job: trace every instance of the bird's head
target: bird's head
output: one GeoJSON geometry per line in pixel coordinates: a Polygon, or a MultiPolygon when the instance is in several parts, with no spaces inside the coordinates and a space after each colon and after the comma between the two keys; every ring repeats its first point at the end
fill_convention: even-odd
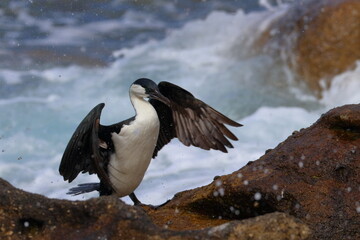
{"type": "Polygon", "coordinates": [[[159,89],[157,84],[151,80],[146,78],[140,78],[133,83],[130,88],[130,94],[132,94],[138,97],[142,98],[146,98],[155,99],[160,101],[168,105],[170,103],[169,99],[162,95],[159,89]]]}

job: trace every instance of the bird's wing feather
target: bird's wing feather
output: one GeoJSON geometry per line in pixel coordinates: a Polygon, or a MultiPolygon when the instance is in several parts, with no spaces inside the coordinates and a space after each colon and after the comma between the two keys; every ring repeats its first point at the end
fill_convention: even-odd
{"type": "Polygon", "coordinates": [[[152,99],[150,102],[154,107],[158,114],[160,122],[160,129],[159,138],[154,153],[154,158],[157,154],[157,152],[173,138],[177,137],[184,145],[188,146],[192,145],[206,150],[213,149],[227,152],[226,147],[231,148],[233,147],[227,138],[233,140],[237,140],[236,136],[225,126],[225,124],[236,127],[240,127],[242,125],[230,119],[195,97],[190,93],[184,89],[174,84],[167,82],[160,82],[158,86],[161,93],[170,100],[170,107],[161,102],[152,99]]]}
{"type": "Polygon", "coordinates": [[[65,150],[60,164],[59,171],[64,178],[70,182],[74,180],[80,172],[85,173],[87,172],[91,174],[96,173],[101,181],[110,186],[110,182],[106,173],[104,166],[108,160],[100,150],[99,147],[100,141],[106,141],[99,139],[100,118],[101,112],[105,104],[101,103],[94,107],[82,121],[76,129],[65,150]]]}

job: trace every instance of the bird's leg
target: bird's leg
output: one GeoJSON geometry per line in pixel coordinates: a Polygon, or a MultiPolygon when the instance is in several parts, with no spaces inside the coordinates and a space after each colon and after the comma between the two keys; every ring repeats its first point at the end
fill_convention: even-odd
{"type": "Polygon", "coordinates": [[[142,205],[142,203],[138,199],[134,193],[133,191],[131,194],[129,194],[130,199],[134,202],[134,205],[142,205]]]}
{"type": "Polygon", "coordinates": [[[129,194],[130,199],[133,201],[135,206],[140,206],[138,205],[147,206],[151,208],[156,210],[157,209],[165,205],[169,202],[171,201],[169,200],[168,199],[165,203],[158,205],[152,206],[154,205],[145,205],[139,200],[138,199],[135,194],[133,191],[131,194],[129,194]]]}

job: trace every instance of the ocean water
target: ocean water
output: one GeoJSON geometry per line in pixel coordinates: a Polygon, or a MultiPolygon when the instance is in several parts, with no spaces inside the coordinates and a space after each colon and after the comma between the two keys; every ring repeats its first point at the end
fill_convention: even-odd
{"type": "MultiPolygon", "coordinates": [[[[360,60],[353,69],[334,77],[331,87],[322,91],[322,98],[318,99],[301,82],[295,79],[292,72],[282,58],[265,51],[258,51],[254,45],[259,36],[270,27],[272,22],[287,12],[290,1],[189,1],[107,1],[101,4],[96,1],[66,5],[31,0],[27,1],[3,1],[0,6],[0,176],[19,188],[50,197],[75,200],[96,197],[96,193],[76,197],[65,195],[68,189],[80,183],[97,181],[96,175],[81,174],[72,184],[64,182],[58,172],[61,156],[68,141],[77,125],[92,107],[101,102],[105,103],[101,122],[105,125],[133,116],[134,112],[128,97],[128,88],[133,81],[143,76],[157,81],[170,81],[183,87],[218,110],[244,125],[240,128],[231,129],[239,138],[228,154],[184,146],[176,140],[164,147],[150,165],[143,182],[135,192],[143,203],[159,204],[172,197],[175,193],[210,183],[215,175],[229,174],[263,155],[267,149],[273,148],[296,130],[309,126],[319,118],[321,114],[334,107],[349,103],[359,103],[360,60]]],[[[132,202],[125,196],[125,202],[132,202]]]]}

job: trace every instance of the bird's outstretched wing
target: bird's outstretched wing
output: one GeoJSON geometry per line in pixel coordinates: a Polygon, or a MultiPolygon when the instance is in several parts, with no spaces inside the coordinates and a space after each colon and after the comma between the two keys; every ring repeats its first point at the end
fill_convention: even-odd
{"type": "Polygon", "coordinates": [[[150,100],[151,103],[157,111],[160,122],[160,131],[158,140],[153,157],[157,156],[157,152],[173,138],[177,137],[184,145],[188,146],[192,145],[207,150],[212,149],[219,150],[223,152],[227,152],[226,146],[227,148],[234,148],[227,138],[234,140],[238,140],[236,136],[225,126],[225,124],[236,127],[240,127],[242,125],[230,119],[195,97],[190,93],[184,89],[174,84],[167,82],[160,82],[158,86],[161,93],[170,100],[170,107],[157,100],[150,100]]]}
{"type": "Polygon", "coordinates": [[[100,118],[101,112],[105,104],[101,103],[94,107],[82,121],[76,129],[65,150],[60,164],[59,171],[64,178],[70,182],[74,180],[80,172],[85,173],[87,172],[91,174],[96,173],[101,181],[106,185],[111,186],[110,182],[104,167],[108,160],[100,150],[99,145],[101,140],[99,137],[99,130],[101,126],[100,123],[100,118]]]}

